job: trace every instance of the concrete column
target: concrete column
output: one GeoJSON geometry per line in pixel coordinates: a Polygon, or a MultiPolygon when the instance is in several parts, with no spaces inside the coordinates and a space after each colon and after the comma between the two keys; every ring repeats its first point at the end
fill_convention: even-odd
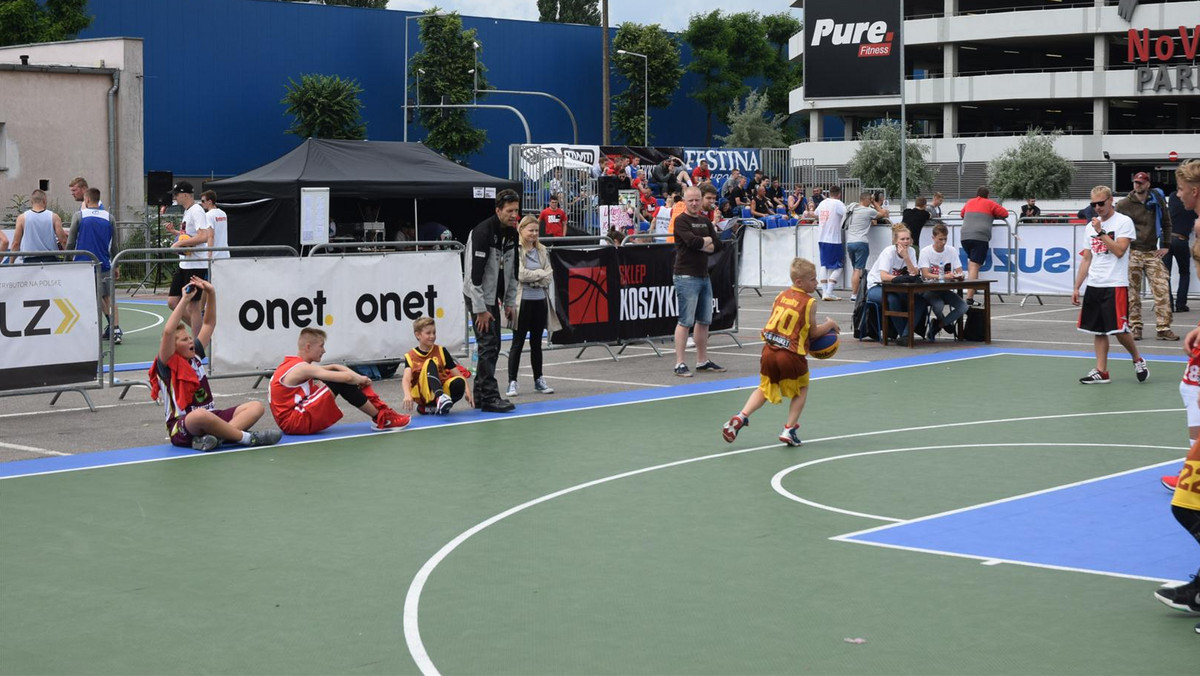
{"type": "Polygon", "coordinates": [[[947,139],[954,138],[958,132],[958,109],[957,104],[951,103],[946,103],[941,107],[943,108],[942,137],[947,139]]]}
{"type": "Polygon", "coordinates": [[[855,140],[855,126],[856,118],[851,115],[843,115],[844,130],[843,137],[845,141],[851,141],[855,140]]]}
{"type": "Polygon", "coordinates": [[[822,113],[816,109],[809,112],[809,141],[819,141],[823,140],[823,124],[822,113]]]}
{"type": "MultiPolygon", "coordinates": [[[[1093,100],[1093,134],[1099,135],[1104,133],[1108,126],[1108,102],[1104,72],[1108,66],[1108,48],[1106,35],[1096,35],[1093,40],[1093,77],[1095,93],[1093,100]]],[[[1098,6],[1102,6],[1104,0],[1097,0],[1098,6]]]]}

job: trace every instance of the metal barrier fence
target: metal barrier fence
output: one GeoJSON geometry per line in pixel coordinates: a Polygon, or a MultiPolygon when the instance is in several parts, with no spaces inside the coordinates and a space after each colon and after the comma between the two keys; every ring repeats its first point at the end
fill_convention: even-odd
{"type": "Polygon", "coordinates": [[[514,145],[510,147],[510,178],[521,181],[521,211],[538,215],[548,205],[551,194],[560,193],[560,207],[567,215],[567,225],[591,233],[599,230],[597,178],[592,168],[553,150],[537,145],[514,145]]]}
{"type": "MultiPolygon", "coordinates": [[[[104,358],[104,343],[101,338],[102,332],[100,325],[104,316],[99,288],[94,286],[96,310],[98,319],[96,336],[97,346],[97,368],[94,381],[35,387],[0,391],[0,397],[53,393],[50,405],[56,404],[62,393],[72,391],[77,392],[82,396],[91,412],[97,411],[87,391],[104,388],[102,365],[104,358]]],[[[9,263],[5,269],[43,266],[88,265],[92,268],[93,278],[98,281],[103,273],[99,269],[100,261],[93,252],[81,250],[52,251],[53,256],[86,256],[91,262],[69,260],[50,262],[9,263]]],[[[113,296],[110,302],[116,302],[113,296]]],[[[110,343],[109,350],[113,349],[110,343]]],[[[26,252],[32,254],[38,252],[26,252]]]]}

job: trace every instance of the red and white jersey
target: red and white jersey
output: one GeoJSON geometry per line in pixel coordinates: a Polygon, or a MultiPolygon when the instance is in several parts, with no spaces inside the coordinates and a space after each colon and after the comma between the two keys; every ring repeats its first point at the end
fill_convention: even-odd
{"type": "Polygon", "coordinates": [[[318,398],[332,396],[328,388],[324,384],[319,385],[311,378],[295,386],[288,386],[282,383],[283,379],[293,368],[306,362],[298,356],[288,356],[275,371],[271,379],[269,389],[269,400],[273,416],[278,420],[289,415],[294,411],[302,413],[318,398]]]}
{"type": "Polygon", "coordinates": [[[1200,386],[1200,349],[1195,349],[1192,353],[1186,366],[1183,374],[1182,381],[1185,385],[1200,386]]]}

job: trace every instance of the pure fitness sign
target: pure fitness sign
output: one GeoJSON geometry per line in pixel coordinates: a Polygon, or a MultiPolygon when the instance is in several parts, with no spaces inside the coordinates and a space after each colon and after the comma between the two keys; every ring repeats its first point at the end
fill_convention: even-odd
{"type": "Polygon", "coordinates": [[[805,4],[804,41],[804,95],[806,99],[882,96],[894,96],[900,94],[900,65],[899,60],[901,5],[893,0],[807,0],[805,4]]]}
{"type": "Polygon", "coordinates": [[[1148,29],[1128,29],[1128,41],[1127,62],[1133,64],[1141,63],[1150,65],[1139,66],[1135,71],[1137,92],[1196,92],[1200,87],[1200,69],[1194,64],[1200,44],[1200,25],[1191,27],[1179,25],[1177,34],[1165,33],[1152,37],[1148,29]],[[1192,63],[1169,63],[1179,54],[1192,63]]]}

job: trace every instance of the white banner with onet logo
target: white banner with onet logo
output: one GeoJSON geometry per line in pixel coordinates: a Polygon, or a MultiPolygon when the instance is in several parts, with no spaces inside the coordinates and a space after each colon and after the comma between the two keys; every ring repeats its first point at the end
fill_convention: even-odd
{"type": "Polygon", "coordinates": [[[299,331],[306,326],[327,332],[325,363],[337,363],[397,360],[417,344],[412,330],[412,320],[425,315],[435,318],[439,344],[455,352],[463,347],[465,323],[461,260],[459,252],[440,251],[383,255],[245,259],[238,258],[213,261],[212,282],[217,294],[217,324],[209,356],[213,374],[272,371],[286,356],[296,354],[299,331]]]}
{"type": "Polygon", "coordinates": [[[98,315],[94,266],[87,263],[16,266],[0,266],[0,391],[86,382],[96,380],[99,357],[98,315]]]}

